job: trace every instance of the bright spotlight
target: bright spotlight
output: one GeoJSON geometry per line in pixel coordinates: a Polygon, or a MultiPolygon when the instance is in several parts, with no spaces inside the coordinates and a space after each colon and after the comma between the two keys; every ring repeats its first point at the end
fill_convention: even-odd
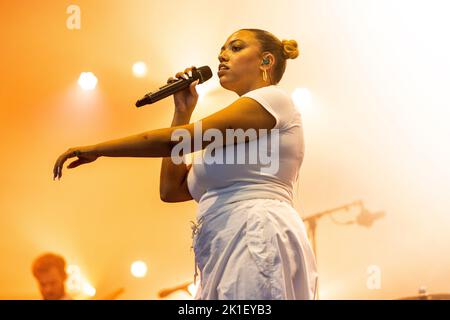
{"type": "Polygon", "coordinates": [[[192,283],[188,285],[188,291],[192,297],[195,297],[198,290],[199,284],[199,282],[195,283],[197,284],[192,283]]]}
{"type": "Polygon", "coordinates": [[[143,62],[135,62],[132,68],[133,74],[137,77],[144,77],[147,73],[147,67],[145,63],[143,62]]]}
{"type": "Polygon", "coordinates": [[[95,89],[98,81],[95,75],[91,72],[82,72],[78,80],[78,84],[83,90],[87,90],[86,91],[95,89]]]}
{"type": "Polygon", "coordinates": [[[90,283],[85,282],[83,285],[83,286],[82,290],[84,294],[90,297],[94,297],[96,293],[96,289],[89,284],[90,283]]]}
{"type": "Polygon", "coordinates": [[[145,262],[141,261],[136,261],[132,263],[131,268],[131,272],[134,277],[140,278],[145,277],[145,276],[147,272],[147,266],[145,262]]]}
{"type": "Polygon", "coordinates": [[[304,109],[307,109],[311,107],[312,101],[311,94],[309,90],[305,88],[296,88],[292,94],[292,98],[294,102],[294,103],[299,110],[304,111],[304,109]]]}
{"type": "Polygon", "coordinates": [[[68,291],[72,296],[80,298],[90,297],[94,297],[96,293],[96,289],[82,276],[80,267],[76,265],[70,265],[67,267],[67,271],[68,277],[66,283],[66,287],[68,291]]]}

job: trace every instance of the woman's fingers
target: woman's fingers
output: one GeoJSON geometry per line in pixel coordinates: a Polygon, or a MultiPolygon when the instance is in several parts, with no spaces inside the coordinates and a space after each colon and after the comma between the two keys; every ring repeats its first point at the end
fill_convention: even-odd
{"type": "Polygon", "coordinates": [[[192,77],[192,70],[197,69],[195,68],[197,67],[193,66],[189,68],[186,68],[184,72],[184,73],[188,75],[190,77],[192,77]]]}
{"type": "Polygon", "coordinates": [[[62,175],[62,169],[63,165],[67,159],[67,157],[66,153],[61,156],[60,157],[57,161],[56,168],[56,177],[55,175],[54,179],[57,178],[60,180],[60,179],[62,175]]]}
{"type": "Polygon", "coordinates": [[[55,178],[59,176],[59,168],[60,156],[56,161],[55,165],[54,163],[53,174],[53,180],[55,180],[55,178]]]}
{"type": "Polygon", "coordinates": [[[55,180],[55,177],[56,179],[57,173],[56,165],[55,163],[53,170],[53,180],[55,180]]]}
{"type": "Polygon", "coordinates": [[[178,72],[176,75],[177,79],[178,78],[188,79],[189,77],[188,75],[183,72],[178,72]]]}
{"type": "Polygon", "coordinates": [[[196,86],[199,82],[198,78],[197,80],[196,80],[190,84],[190,91],[193,96],[196,97],[198,96],[198,94],[196,90],[196,86]]]}
{"type": "Polygon", "coordinates": [[[196,68],[197,67],[193,66],[189,68],[187,68],[183,71],[185,72],[180,72],[176,73],[175,77],[170,77],[167,81],[167,83],[171,83],[176,81],[181,78],[186,79],[187,79],[190,77],[192,77],[192,70],[195,70],[196,68]]]}
{"type": "Polygon", "coordinates": [[[177,78],[181,78],[188,79],[190,77],[192,77],[192,70],[194,70],[197,68],[194,66],[190,66],[192,67],[187,68],[182,72],[175,73],[177,78]]]}
{"type": "Polygon", "coordinates": [[[75,151],[71,149],[70,149],[64,153],[56,160],[53,171],[53,179],[54,181],[57,176],[59,180],[60,179],[62,175],[62,169],[64,164],[67,159],[77,156],[77,151],[75,151]]]}
{"type": "Polygon", "coordinates": [[[61,160],[61,155],[56,161],[54,165],[53,172],[53,180],[55,180],[55,178],[59,176],[59,168],[61,160]]]}
{"type": "Polygon", "coordinates": [[[177,81],[177,79],[173,77],[170,77],[167,81],[167,83],[171,83],[177,81]]]}

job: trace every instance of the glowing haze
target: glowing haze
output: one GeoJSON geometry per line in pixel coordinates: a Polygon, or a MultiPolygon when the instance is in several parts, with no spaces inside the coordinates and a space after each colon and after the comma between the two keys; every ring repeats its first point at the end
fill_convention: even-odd
{"type": "MultiPolygon", "coordinates": [[[[336,225],[328,218],[320,219],[317,230],[321,299],[377,298],[388,299],[416,294],[420,285],[432,292],[450,292],[449,267],[450,229],[449,116],[450,50],[447,39],[450,22],[447,17],[450,6],[446,1],[349,1],[308,0],[290,1],[232,1],[226,4],[233,12],[219,10],[219,3],[204,0],[191,2],[170,1],[156,2],[138,0],[127,2],[116,0],[76,1],[81,10],[80,29],[69,30],[66,25],[68,3],[47,0],[37,2],[3,1],[0,5],[2,45],[0,101],[1,148],[0,167],[0,261],[0,299],[39,299],[39,292],[30,270],[32,260],[44,251],[54,251],[80,267],[99,297],[121,287],[126,289],[121,299],[156,299],[158,291],[193,279],[190,220],[195,218],[196,203],[192,202],[169,204],[161,202],[159,196],[160,159],[102,158],[92,164],[66,171],[61,181],[52,181],[52,167],[57,156],[68,148],[95,143],[170,125],[173,109],[172,99],[167,99],[137,110],[133,103],[144,94],[161,86],[175,73],[193,65],[208,65],[216,71],[220,48],[231,33],[240,28],[260,28],[269,30],[282,39],[296,39],[302,48],[300,59],[288,60],[286,74],[280,84],[288,93],[307,100],[301,109],[304,124],[306,151],[295,202],[297,210],[304,216],[360,199],[373,211],[386,211],[386,216],[368,228],[336,225]],[[151,263],[151,271],[145,278],[134,278],[130,271],[130,263],[136,256],[151,263]],[[80,73],[91,71],[99,81],[92,91],[81,91],[77,83],[80,73]],[[144,62],[149,71],[144,78],[135,77],[131,68],[136,61],[144,62]],[[381,288],[369,287],[371,270],[380,270],[381,288]],[[185,12],[195,12],[204,19],[201,24],[184,16],[185,12]]],[[[218,80],[215,75],[205,88],[192,120],[196,120],[230,104],[238,96],[217,86],[218,80]]],[[[353,219],[357,212],[344,212],[333,217],[340,221],[353,219]]]]}

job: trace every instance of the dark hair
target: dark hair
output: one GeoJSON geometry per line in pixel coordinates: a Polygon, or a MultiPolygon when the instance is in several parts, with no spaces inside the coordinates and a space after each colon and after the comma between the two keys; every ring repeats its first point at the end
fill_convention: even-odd
{"type": "Polygon", "coordinates": [[[265,52],[269,52],[273,54],[275,58],[275,61],[272,73],[272,79],[274,84],[278,84],[282,77],[285,71],[286,67],[286,59],[293,59],[297,58],[299,54],[298,45],[295,40],[283,40],[281,41],[271,33],[267,31],[259,29],[241,29],[238,31],[247,31],[252,32],[259,43],[261,47],[261,53],[265,52]]]}
{"type": "Polygon", "coordinates": [[[52,253],[47,253],[40,256],[33,262],[32,268],[33,276],[38,277],[42,274],[48,272],[52,268],[56,268],[62,275],[66,276],[66,270],[65,272],[66,263],[63,257],[52,253]]]}

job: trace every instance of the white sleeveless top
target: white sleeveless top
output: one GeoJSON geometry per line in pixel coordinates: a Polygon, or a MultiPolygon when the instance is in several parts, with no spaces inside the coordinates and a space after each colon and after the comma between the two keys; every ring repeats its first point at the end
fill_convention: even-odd
{"type": "MultiPolygon", "coordinates": [[[[257,162],[249,163],[249,152],[258,150],[258,143],[262,136],[248,142],[243,142],[235,145],[231,144],[224,146],[222,150],[225,156],[233,148],[236,161],[236,151],[244,147],[246,151],[246,160],[244,164],[226,163],[225,159],[222,163],[213,163],[206,161],[207,157],[203,158],[206,149],[193,160],[193,164],[188,173],[187,180],[188,189],[195,201],[199,203],[198,217],[208,212],[224,205],[238,201],[261,198],[266,199],[277,199],[293,205],[293,189],[298,176],[304,153],[304,142],[301,115],[288,94],[277,86],[273,85],[253,90],[241,96],[254,99],[276,118],[276,126],[272,129],[278,129],[279,140],[278,159],[272,156],[272,164],[267,165],[258,158],[257,162]],[[274,172],[274,161],[278,161],[278,170],[274,172]],[[271,166],[272,170],[263,170],[271,166]]],[[[265,138],[269,152],[276,152],[276,148],[272,151],[271,137],[277,138],[274,133],[269,131],[265,138]]]]}

